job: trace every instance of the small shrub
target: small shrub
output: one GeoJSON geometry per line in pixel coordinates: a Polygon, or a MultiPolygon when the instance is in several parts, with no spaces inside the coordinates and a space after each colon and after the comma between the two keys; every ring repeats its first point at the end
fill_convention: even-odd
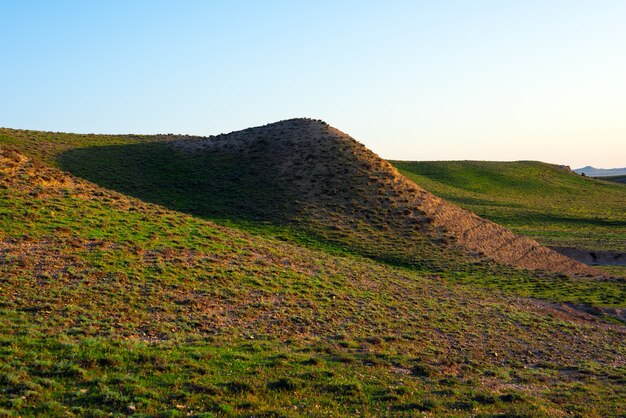
{"type": "Polygon", "coordinates": [[[516,393],[509,393],[501,395],[500,394],[499,399],[503,402],[517,402],[522,401],[524,400],[524,396],[522,394],[516,393]]]}
{"type": "Polygon", "coordinates": [[[252,393],[254,392],[254,388],[250,385],[244,382],[239,382],[233,381],[235,382],[230,382],[223,385],[223,386],[228,392],[236,394],[247,393],[252,393]]]}
{"type": "Polygon", "coordinates": [[[492,395],[487,393],[482,393],[475,395],[473,398],[473,400],[479,403],[484,405],[493,404],[496,402],[496,398],[492,395]]]}
{"type": "Polygon", "coordinates": [[[435,374],[435,370],[430,366],[422,363],[414,364],[411,368],[411,374],[414,376],[427,378],[432,376],[435,374]]]}
{"type": "Polygon", "coordinates": [[[273,381],[268,384],[268,389],[276,391],[294,391],[298,389],[302,386],[300,382],[290,378],[283,378],[273,381]]]}
{"type": "Polygon", "coordinates": [[[436,401],[430,400],[425,400],[420,403],[415,402],[397,405],[394,405],[392,409],[399,411],[419,411],[423,412],[427,411],[431,411],[437,407],[436,401]]]}
{"type": "Polygon", "coordinates": [[[362,391],[360,385],[356,384],[348,383],[342,384],[325,384],[320,386],[321,390],[328,393],[332,393],[341,396],[347,396],[351,397],[360,395],[362,391]]]}

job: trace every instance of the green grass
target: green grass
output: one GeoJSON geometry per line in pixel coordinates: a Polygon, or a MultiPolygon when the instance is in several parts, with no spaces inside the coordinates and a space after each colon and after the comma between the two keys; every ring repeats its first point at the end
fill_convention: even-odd
{"type": "Polygon", "coordinates": [[[368,193],[351,190],[347,198],[353,198],[358,204],[348,201],[340,207],[313,206],[308,212],[303,212],[299,196],[274,177],[275,164],[261,148],[257,154],[245,155],[237,152],[227,153],[188,153],[175,151],[168,145],[166,136],[111,136],[59,134],[5,130],[5,135],[0,129],[0,142],[16,146],[22,152],[107,188],[175,210],[257,234],[286,240],[335,254],[358,254],[396,265],[406,265],[426,271],[441,271],[460,270],[464,275],[467,271],[482,270],[486,268],[452,249],[443,249],[419,231],[409,236],[400,234],[392,227],[394,216],[386,213],[383,207],[367,209],[375,219],[371,222],[363,218],[363,213],[350,211],[362,209],[358,205],[373,204],[372,197],[368,193]]]}
{"type": "Polygon", "coordinates": [[[577,175],[557,166],[538,162],[493,162],[461,161],[419,162],[391,161],[402,173],[429,191],[495,222],[506,226],[515,232],[529,236],[544,244],[585,249],[626,251],[626,188],[622,185],[577,175]]]}
{"type": "Polygon", "coordinates": [[[423,413],[448,416],[468,415],[547,416],[564,413],[594,416],[623,415],[626,377],[622,328],[573,321],[502,292],[455,284],[453,277],[386,265],[353,254],[333,255],[322,249],[309,249],[269,236],[252,235],[82,183],[63,182],[65,176],[40,166],[28,166],[16,176],[0,180],[0,414],[12,416],[103,416],[114,415],[187,416],[412,416],[423,413]]]}
{"type": "MultiPolygon", "coordinates": [[[[354,225],[341,224],[346,214],[332,212],[313,218],[299,214],[289,190],[271,176],[272,165],[265,165],[253,155],[197,153],[192,154],[173,151],[167,144],[165,136],[119,136],[81,135],[7,130],[0,133],[0,141],[13,145],[26,153],[108,188],[180,212],[264,237],[293,243],[330,254],[348,256],[366,256],[393,266],[404,267],[427,274],[445,275],[447,280],[489,289],[499,289],[521,296],[538,298],[556,302],[582,303],[608,307],[626,306],[626,285],[621,281],[576,280],[552,274],[537,275],[494,264],[473,262],[452,251],[443,251],[422,237],[393,235],[393,231],[377,229],[364,222],[354,225]],[[342,225],[341,231],[333,230],[332,225],[342,225]]],[[[439,176],[450,176],[448,183],[455,183],[460,176],[459,187],[471,185],[483,194],[499,189],[493,199],[523,201],[521,194],[523,189],[537,202],[542,183],[529,174],[541,169],[560,181],[575,179],[566,191],[560,191],[563,200],[571,199],[577,187],[588,182],[584,178],[560,172],[552,166],[538,163],[523,163],[495,175],[491,163],[476,163],[484,170],[470,178],[451,162],[439,176]]],[[[66,226],[74,230],[81,228],[81,212],[85,211],[84,203],[78,206],[63,204],[66,226]]],[[[502,202],[496,209],[509,215],[508,222],[520,225],[518,232],[534,225],[522,212],[513,214],[502,202]]],[[[107,234],[99,230],[92,232],[90,238],[118,240],[129,236],[129,229],[123,226],[107,234]]],[[[588,234],[590,229],[581,222],[563,223],[563,228],[578,233],[578,226],[588,234]]],[[[611,222],[618,223],[619,212],[608,207],[611,222]]],[[[601,221],[595,234],[603,230],[605,241],[611,238],[601,221]]],[[[99,211],[94,217],[110,219],[115,214],[99,211]]],[[[427,187],[433,180],[417,179],[418,183],[427,187]]],[[[542,195],[555,194],[554,187],[550,186],[542,195]]],[[[620,229],[612,227],[612,234],[621,237],[620,229]]],[[[607,273],[620,275],[622,270],[612,269],[607,273]]],[[[120,212],[120,217],[135,216],[120,212]]],[[[150,232],[142,232],[141,236],[150,236],[150,232]]],[[[460,194],[465,189],[455,188],[460,194]]],[[[591,206],[586,200],[581,205],[591,206]]]]}

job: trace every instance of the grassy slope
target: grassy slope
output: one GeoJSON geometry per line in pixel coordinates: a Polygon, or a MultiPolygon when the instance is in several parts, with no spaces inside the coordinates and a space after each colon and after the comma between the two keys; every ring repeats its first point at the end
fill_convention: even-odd
{"type": "MultiPolygon", "coordinates": [[[[284,192],[278,187],[268,188],[258,170],[259,162],[252,159],[216,156],[209,154],[190,154],[175,152],[164,142],[167,138],[163,136],[121,136],[83,135],[5,130],[0,132],[0,141],[17,147],[24,152],[41,159],[52,165],[59,164],[75,173],[107,187],[151,202],[263,236],[285,240],[333,254],[363,254],[392,263],[405,256],[409,243],[403,241],[412,237],[395,237],[391,251],[387,245],[388,235],[367,225],[357,225],[359,231],[368,235],[367,239],[361,235],[342,236],[340,242],[332,235],[334,231],[322,222],[329,220],[322,217],[319,225],[313,225],[315,234],[280,222],[289,216],[284,208],[274,206],[272,202],[284,202],[284,192]]],[[[521,296],[530,296],[558,302],[573,302],[604,306],[626,306],[626,284],[622,281],[599,281],[577,280],[551,275],[541,278],[501,266],[480,264],[469,262],[453,252],[443,253],[427,242],[410,242],[414,246],[418,243],[424,259],[410,266],[426,273],[444,274],[449,280],[489,288],[505,290],[521,296]]]]}
{"type": "MultiPolygon", "coordinates": [[[[476,265],[476,257],[464,257],[459,248],[470,248],[474,254],[483,253],[497,260],[527,267],[583,275],[592,273],[565,258],[537,248],[533,242],[515,239],[509,231],[479,220],[468,213],[445,204],[401,176],[386,162],[348,136],[318,121],[298,119],[277,123],[207,139],[166,140],[138,143],[134,137],[126,144],[68,149],[65,145],[71,135],[59,135],[58,162],[64,169],[109,188],[181,211],[223,222],[246,223],[245,227],[271,225],[289,229],[288,234],[310,244],[326,244],[381,260],[431,270],[467,270],[483,267],[476,265]]],[[[74,136],[77,146],[85,137],[74,136]]]]}
{"type": "Polygon", "coordinates": [[[573,412],[588,416],[626,413],[622,402],[626,380],[622,329],[575,319],[507,296],[455,285],[435,276],[387,266],[354,256],[338,257],[275,240],[252,236],[86,184],[6,152],[0,182],[0,407],[5,414],[61,416],[143,413],[170,416],[192,414],[256,416],[413,414],[428,411],[438,414],[497,414],[532,416],[573,412]]]}
{"type": "Polygon", "coordinates": [[[473,161],[433,162],[413,162],[393,161],[392,163],[407,176],[428,190],[447,200],[451,201],[480,215],[508,227],[518,233],[527,235],[545,244],[586,249],[626,251],[626,187],[573,174],[553,165],[536,162],[479,162],[473,161]]]}

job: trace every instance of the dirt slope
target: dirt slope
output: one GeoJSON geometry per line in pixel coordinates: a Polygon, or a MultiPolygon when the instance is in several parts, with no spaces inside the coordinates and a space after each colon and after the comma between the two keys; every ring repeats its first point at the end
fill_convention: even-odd
{"type": "Polygon", "coordinates": [[[281,211],[280,216],[289,218],[288,222],[304,225],[323,236],[328,236],[339,242],[348,242],[374,253],[382,258],[420,260],[432,260],[450,257],[457,251],[473,257],[489,259],[519,268],[557,272],[575,275],[589,275],[595,273],[591,268],[555,252],[531,239],[516,235],[507,229],[438,198],[406,178],[387,162],[346,134],[321,121],[306,119],[294,119],[207,138],[184,138],[172,141],[170,145],[178,151],[236,157],[244,164],[253,164],[258,174],[280,189],[285,201],[276,203],[291,205],[289,211],[281,211]]]}

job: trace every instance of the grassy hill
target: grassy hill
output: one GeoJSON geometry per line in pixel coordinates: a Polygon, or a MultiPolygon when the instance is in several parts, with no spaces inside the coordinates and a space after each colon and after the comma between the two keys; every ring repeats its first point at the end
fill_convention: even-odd
{"type": "Polygon", "coordinates": [[[462,252],[452,252],[445,264],[375,262],[384,244],[367,254],[346,240],[335,240],[276,221],[293,209],[278,203],[269,219],[265,212],[238,202],[237,196],[264,202],[253,164],[243,165],[252,175],[230,178],[237,161],[201,159],[195,162],[207,172],[216,172],[215,188],[238,182],[242,188],[209,197],[200,196],[184,170],[193,157],[176,166],[168,154],[184,155],[163,142],[185,138],[80,135],[4,130],[0,131],[0,271],[0,414],[61,416],[74,415],[248,416],[453,415],[551,416],[565,414],[600,416],[625,414],[626,374],[623,325],[604,321],[568,307],[516,297],[495,287],[551,300],[607,306],[624,306],[624,283],[617,280],[572,279],[552,274],[542,277],[487,262],[470,263],[462,252]],[[104,184],[107,188],[53,168],[62,167],[104,184]],[[135,167],[137,151],[143,151],[143,165],[135,167]],[[153,187],[165,179],[174,179],[159,191],[153,187]],[[79,148],[101,147],[86,154],[79,148]]]}
{"type": "MultiPolygon", "coordinates": [[[[611,280],[573,280],[560,274],[532,274],[491,262],[475,252],[471,254],[459,247],[438,219],[451,223],[464,227],[458,220],[469,215],[436,207],[438,200],[401,176],[389,165],[351,138],[321,122],[308,120],[295,120],[208,138],[168,135],[143,136],[133,135],[85,135],[0,129],[0,143],[12,145],[52,166],[61,167],[105,187],[181,212],[266,237],[272,237],[334,254],[366,256],[389,264],[408,267],[430,273],[444,273],[451,281],[510,291],[521,296],[532,296],[559,302],[571,302],[607,306],[626,306],[626,290],[623,282],[611,280]],[[223,149],[206,150],[211,143],[223,149]]],[[[500,231],[486,228],[487,238],[478,242],[492,240],[497,249],[503,242],[493,239],[500,231]]],[[[479,219],[475,231],[484,225],[479,219]]]]}
{"type": "MultiPolygon", "coordinates": [[[[393,167],[347,135],[320,121],[296,119],[209,138],[170,137],[133,143],[135,138],[122,145],[67,147],[65,138],[53,153],[60,167],[103,186],[181,211],[214,220],[255,227],[264,226],[279,227],[302,241],[323,244],[388,262],[432,270],[466,270],[480,268],[489,258],[516,267],[582,275],[594,274],[590,269],[522,237],[516,237],[507,230],[437,198],[399,174],[393,167]]],[[[33,152],[45,158],[35,145],[33,152]]]]}
{"type": "Polygon", "coordinates": [[[626,188],[621,185],[574,174],[561,167],[538,162],[489,162],[467,161],[415,162],[393,161],[394,165],[405,175],[433,193],[507,227],[518,233],[526,235],[544,244],[585,249],[626,251],[626,188]]]}

